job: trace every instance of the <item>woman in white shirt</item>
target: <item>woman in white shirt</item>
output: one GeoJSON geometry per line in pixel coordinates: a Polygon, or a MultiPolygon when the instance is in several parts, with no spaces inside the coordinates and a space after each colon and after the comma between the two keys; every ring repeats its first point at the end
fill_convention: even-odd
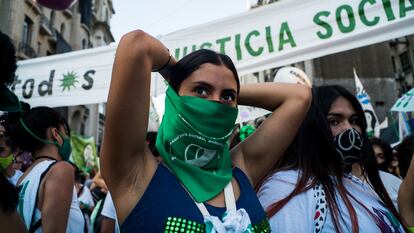
{"type": "Polygon", "coordinates": [[[270,218],[270,224],[273,232],[358,232],[362,233],[381,232],[404,232],[406,229],[401,218],[389,197],[380,179],[374,155],[366,134],[366,123],[363,111],[356,98],[344,88],[339,86],[325,86],[314,88],[314,101],[294,141],[284,155],[273,173],[263,182],[258,194],[260,200],[270,218]]]}
{"type": "Polygon", "coordinates": [[[35,160],[32,164],[24,173],[17,183],[19,190],[19,203],[17,209],[23,220],[27,229],[31,232],[51,232],[55,233],[64,232],[84,232],[84,219],[80,210],[75,188],[73,167],[67,162],[71,153],[69,128],[65,119],[56,111],[47,107],[37,107],[30,109],[25,109],[23,114],[18,113],[10,115],[6,124],[8,133],[10,133],[10,143],[15,146],[24,150],[31,152],[35,160]]]}

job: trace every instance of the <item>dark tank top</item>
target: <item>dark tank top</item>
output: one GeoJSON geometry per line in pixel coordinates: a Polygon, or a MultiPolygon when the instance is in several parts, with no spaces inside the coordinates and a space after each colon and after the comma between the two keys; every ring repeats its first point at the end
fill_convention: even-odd
{"type": "MultiPolygon", "coordinates": [[[[171,171],[160,163],[151,181],[142,197],[121,226],[121,232],[195,232],[205,232],[205,228],[204,219],[200,211],[192,199],[171,171]]],[[[240,187],[240,195],[236,203],[237,209],[244,208],[250,216],[253,232],[270,232],[270,227],[265,213],[256,195],[245,174],[239,168],[233,168],[233,175],[236,179],[240,187]]],[[[215,207],[205,203],[206,208],[212,216],[222,217],[226,210],[226,207],[215,207]]]]}

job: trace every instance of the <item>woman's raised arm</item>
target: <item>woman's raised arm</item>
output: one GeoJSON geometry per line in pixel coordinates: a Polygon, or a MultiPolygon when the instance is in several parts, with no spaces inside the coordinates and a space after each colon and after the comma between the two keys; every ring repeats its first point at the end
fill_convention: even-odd
{"type": "Polygon", "coordinates": [[[260,126],[252,135],[242,142],[232,150],[232,154],[233,164],[243,170],[248,176],[253,186],[254,186],[268,173],[290,144],[291,143],[308,111],[312,97],[310,88],[304,85],[294,84],[260,83],[262,84],[242,85],[238,99],[238,104],[264,108],[274,112],[260,126]]]}
{"type": "Polygon", "coordinates": [[[142,31],[136,30],[123,36],[116,51],[108,99],[104,138],[101,153],[101,171],[114,200],[121,223],[144,192],[156,169],[156,161],[147,147],[145,136],[147,131],[150,97],[151,71],[164,66],[168,62],[173,62],[166,47],[156,39],[142,31]]]}

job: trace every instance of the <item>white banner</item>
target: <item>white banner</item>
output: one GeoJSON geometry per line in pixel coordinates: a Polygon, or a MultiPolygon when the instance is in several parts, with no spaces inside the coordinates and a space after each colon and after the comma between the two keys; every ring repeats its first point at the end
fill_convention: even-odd
{"type": "Polygon", "coordinates": [[[22,61],[18,63],[17,76],[12,88],[21,101],[27,102],[33,107],[42,105],[51,107],[68,106],[86,104],[102,103],[106,101],[108,94],[112,69],[115,53],[116,45],[110,45],[110,46],[84,50],[22,61]]]}
{"type": "MultiPolygon", "coordinates": [[[[299,0],[286,0],[255,9],[245,13],[182,30],[166,35],[161,38],[176,58],[180,58],[194,50],[202,48],[212,49],[229,55],[233,60],[241,75],[327,55],[376,43],[411,34],[414,32],[414,2],[410,0],[345,0],[341,1],[299,0]]],[[[115,45],[110,47],[93,49],[19,62],[18,79],[13,87],[17,95],[24,101],[29,102],[32,106],[45,105],[53,107],[106,102],[115,50],[115,45]]],[[[165,89],[162,78],[154,78],[151,95],[161,94],[165,89]]]]}

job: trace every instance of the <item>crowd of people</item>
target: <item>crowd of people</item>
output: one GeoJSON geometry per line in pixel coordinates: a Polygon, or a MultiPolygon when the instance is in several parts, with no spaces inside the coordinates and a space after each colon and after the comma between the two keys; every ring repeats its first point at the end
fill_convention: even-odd
{"type": "Polygon", "coordinates": [[[0,118],[0,222],[6,232],[232,232],[236,233],[249,232],[414,232],[414,134],[407,137],[395,148],[379,138],[368,138],[364,112],[355,95],[339,85],[311,87],[300,84],[270,83],[240,85],[237,71],[231,59],[226,55],[204,49],[193,52],[177,62],[161,42],[144,32],[137,30],[124,35],[117,47],[107,105],[104,139],[100,152],[100,170],[87,174],[71,162],[70,128],[67,121],[54,109],[47,107],[31,107],[17,98],[8,88],[13,81],[16,68],[15,50],[9,38],[0,32],[0,73],[0,109],[3,113],[0,118]],[[158,132],[147,132],[150,97],[151,72],[159,72],[169,84],[166,91],[165,110],[158,132]],[[250,123],[235,127],[239,104],[268,109],[271,113],[250,123]],[[32,155],[30,162],[24,157],[28,154],[32,155]]]}

